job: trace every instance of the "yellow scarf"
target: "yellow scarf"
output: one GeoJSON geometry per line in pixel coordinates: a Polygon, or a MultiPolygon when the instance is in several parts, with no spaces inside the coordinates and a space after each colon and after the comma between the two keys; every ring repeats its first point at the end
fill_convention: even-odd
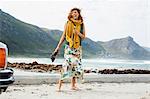
{"type": "Polygon", "coordinates": [[[69,20],[68,20],[65,31],[66,41],[70,43],[69,44],[70,48],[74,47],[72,48],[78,48],[80,45],[80,38],[78,34],[74,33],[75,32],[73,31],[75,27],[77,31],[78,30],[80,33],[81,25],[83,22],[80,20],[75,20],[72,18],[69,20]]]}

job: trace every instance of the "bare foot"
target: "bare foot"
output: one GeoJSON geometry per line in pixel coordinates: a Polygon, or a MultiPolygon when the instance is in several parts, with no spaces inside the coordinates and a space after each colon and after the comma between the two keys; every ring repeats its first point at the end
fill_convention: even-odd
{"type": "Polygon", "coordinates": [[[72,87],[71,90],[76,90],[76,88],[72,87]]]}
{"type": "Polygon", "coordinates": [[[59,89],[55,91],[60,92],[62,91],[59,89]]]}
{"type": "Polygon", "coordinates": [[[79,90],[79,87],[78,89],[75,85],[75,87],[72,87],[71,90],[79,90]]]}

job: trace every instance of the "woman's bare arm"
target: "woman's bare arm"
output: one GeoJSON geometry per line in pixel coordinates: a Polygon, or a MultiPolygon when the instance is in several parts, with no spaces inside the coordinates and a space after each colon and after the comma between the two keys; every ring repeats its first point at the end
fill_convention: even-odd
{"type": "Polygon", "coordinates": [[[55,52],[59,50],[65,39],[65,33],[66,25],[65,23],[64,31],[61,37],[57,46],[55,50],[55,52]]]}

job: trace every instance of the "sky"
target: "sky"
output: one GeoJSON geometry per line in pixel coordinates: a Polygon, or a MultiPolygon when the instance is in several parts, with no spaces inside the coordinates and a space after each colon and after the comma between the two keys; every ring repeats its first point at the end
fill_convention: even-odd
{"type": "Polygon", "coordinates": [[[129,36],[133,37],[136,42],[141,46],[150,47],[150,1],[148,0],[0,0],[0,7],[3,11],[8,13],[18,19],[31,24],[50,29],[58,29],[63,31],[65,22],[67,21],[67,17],[69,12],[71,8],[77,7],[81,9],[81,13],[83,17],[85,25],[86,32],[86,36],[95,41],[108,41],[113,39],[122,38],[129,36]]]}

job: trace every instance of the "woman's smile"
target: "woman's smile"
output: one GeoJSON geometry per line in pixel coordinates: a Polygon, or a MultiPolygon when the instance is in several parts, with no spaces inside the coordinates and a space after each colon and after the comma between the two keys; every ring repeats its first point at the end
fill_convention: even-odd
{"type": "Polygon", "coordinates": [[[73,12],[72,10],[72,16],[74,19],[78,19],[79,15],[80,14],[76,11],[78,10],[74,10],[73,12]]]}

